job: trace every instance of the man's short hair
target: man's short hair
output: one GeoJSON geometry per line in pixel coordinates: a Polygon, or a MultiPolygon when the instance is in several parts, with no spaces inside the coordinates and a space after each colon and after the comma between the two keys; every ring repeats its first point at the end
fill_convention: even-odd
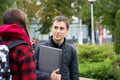
{"type": "Polygon", "coordinates": [[[55,21],[61,22],[61,21],[65,22],[68,29],[69,29],[69,22],[68,18],[62,15],[58,16],[57,15],[54,19],[53,17],[52,26],[55,21]]]}

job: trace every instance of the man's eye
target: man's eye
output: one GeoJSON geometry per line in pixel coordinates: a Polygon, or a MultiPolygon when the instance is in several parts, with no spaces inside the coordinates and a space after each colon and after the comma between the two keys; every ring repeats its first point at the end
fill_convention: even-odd
{"type": "Polygon", "coordinates": [[[62,28],[61,26],[60,30],[64,30],[63,26],[62,28]]]}
{"type": "Polygon", "coordinates": [[[54,29],[58,29],[57,25],[56,27],[55,25],[54,29]]]}

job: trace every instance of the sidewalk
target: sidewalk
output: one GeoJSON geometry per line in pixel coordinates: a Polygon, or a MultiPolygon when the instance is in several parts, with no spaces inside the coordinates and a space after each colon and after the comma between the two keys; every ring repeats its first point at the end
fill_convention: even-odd
{"type": "Polygon", "coordinates": [[[94,80],[96,79],[92,79],[80,77],[80,80],[94,80]]]}

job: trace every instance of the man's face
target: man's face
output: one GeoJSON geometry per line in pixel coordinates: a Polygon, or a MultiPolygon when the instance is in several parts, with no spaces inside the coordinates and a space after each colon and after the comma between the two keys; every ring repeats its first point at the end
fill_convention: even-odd
{"type": "Polygon", "coordinates": [[[66,34],[68,31],[67,27],[65,22],[61,21],[55,21],[52,26],[51,32],[52,30],[53,40],[56,41],[61,42],[64,38],[66,34]]]}

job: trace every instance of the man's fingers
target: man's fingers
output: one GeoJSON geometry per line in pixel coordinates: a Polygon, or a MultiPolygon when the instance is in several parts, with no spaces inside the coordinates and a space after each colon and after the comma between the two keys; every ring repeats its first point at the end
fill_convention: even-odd
{"type": "Polygon", "coordinates": [[[59,69],[57,69],[53,71],[56,73],[59,73],[59,69]]]}
{"type": "Polygon", "coordinates": [[[57,77],[58,80],[61,80],[61,74],[58,74],[57,77]]]}

